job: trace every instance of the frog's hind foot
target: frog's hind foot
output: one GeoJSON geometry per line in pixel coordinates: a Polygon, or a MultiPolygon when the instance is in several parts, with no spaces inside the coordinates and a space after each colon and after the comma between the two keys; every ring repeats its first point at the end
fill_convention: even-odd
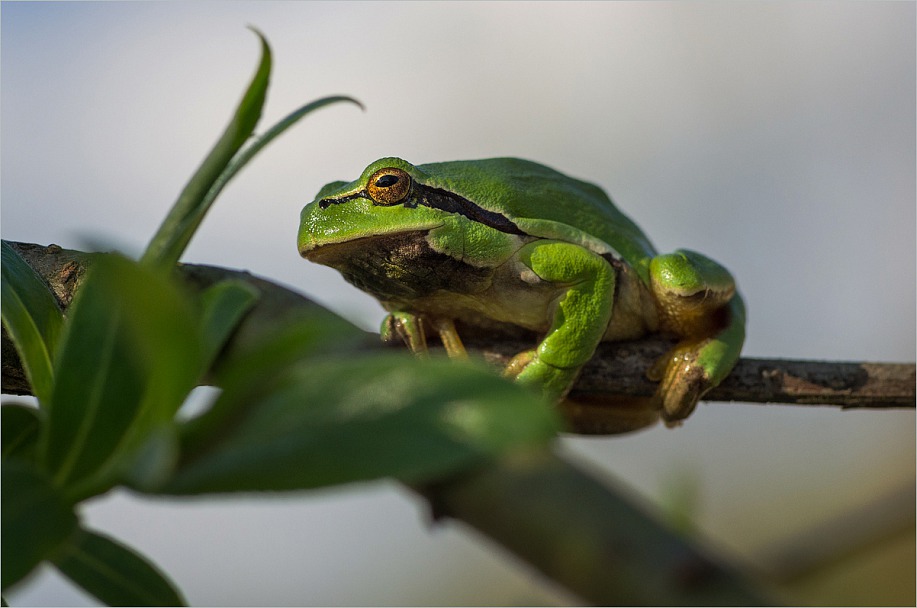
{"type": "Polygon", "coordinates": [[[682,342],[657,361],[646,375],[652,380],[660,382],[653,399],[668,428],[677,426],[694,411],[700,399],[713,385],[705,369],[698,361],[698,355],[706,340],[682,342]]]}

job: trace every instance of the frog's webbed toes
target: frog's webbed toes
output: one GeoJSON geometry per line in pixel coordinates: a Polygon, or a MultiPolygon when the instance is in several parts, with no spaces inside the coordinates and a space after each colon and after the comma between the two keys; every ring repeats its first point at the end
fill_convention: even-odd
{"type": "Polygon", "coordinates": [[[519,383],[539,390],[549,401],[558,402],[566,395],[580,371],[580,367],[570,368],[562,368],[549,364],[539,357],[537,349],[530,349],[517,354],[506,366],[503,373],[504,377],[512,378],[519,383]]]}
{"type": "Polygon", "coordinates": [[[671,426],[691,414],[697,403],[707,391],[721,383],[728,375],[738,361],[745,334],[745,309],[743,300],[735,293],[726,305],[711,312],[707,311],[691,320],[690,315],[681,315],[691,323],[683,323],[680,329],[688,336],[657,362],[647,374],[650,379],[660,382],[655,398],[665,420],[671,426]]]}
{"type": "Polygon", "coordinates": [[[707,373],[697,360],[698,352],[696,348],[684,347],[676,347],[673,351],[661,358],[647,375],[653,380],[658,380],[659,384],[654,399],[662,413],[663,418],[668,426],[676,426],[693,412],[699,400],[712,386],[707,373]]]}
{"type": "Polygon", "coordinates": [[[502,375],[507,378],[516,379],[522,372],[536,357],[536,349],[528,349],[530,350],[523,351],[514,356],[505,367],[502,375]]]}

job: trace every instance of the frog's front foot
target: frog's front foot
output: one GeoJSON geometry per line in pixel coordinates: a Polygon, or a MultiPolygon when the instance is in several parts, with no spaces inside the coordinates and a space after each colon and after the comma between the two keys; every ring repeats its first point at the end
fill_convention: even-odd
{"type": "Polygon", "coordinates": [[[380,328],[380,335],[383,342],[387,344],[393,344],[404,343],[415,354],[424,356],[428,352],[425,334],[420,317],[411,313],[403,312],[393,312],[386,316],[380,328]]]}
{"type": "Polygon", "coordinates": [[[504,377],[510,378],[523,385],[530,386],[541,391],[546,398],[555,403],[563,398],[576,378],[580,368],[559,368],[547,363],[538,357],[537,348],[518,353],[507,365],[503,373],[504,377]]]}
{"type": "Polygon", "coordinates": [[[439,318],[426,319],[416,314],[405,312],[394,312],[387,315],[383,321],[380,331],[381,340],[387,344],[405,343],[413,353],[420,356],[425,356],[428,352],[425,325],[437,333],[448,355],[453,358],[467,358],[467,354],[461,340],[451,319],[439,318]]]}

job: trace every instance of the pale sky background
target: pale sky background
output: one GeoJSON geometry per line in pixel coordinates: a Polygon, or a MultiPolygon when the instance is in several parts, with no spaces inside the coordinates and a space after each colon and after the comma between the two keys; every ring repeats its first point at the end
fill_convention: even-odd
{"type": "MultiPolygon", "coordinates": [[[[380,307],[331,271],[299,259],[294,242],[300,208],[328,181],[355,178],[375,158],[395,154],[416,163],[507,155],[528,157],[603,186],[663,251],[687,246],[712,256],[734,272],[749,307],[748,356],[913,362],[915,349],[915,3],[892,3],[448,3],[328,2],[4,3],[0,7],[2,238],[79,248],[101,241],[138,254],[226,122],[257,62],[259,46],[245,25],[256,25],[273,44],[275,68],[263,123],[265,127],[308,100],[339,92],[360,98],[367,112],[343,104],[312,115],[261,155],[223,194],[185,255],[185,261],[243,268],[293,287],[369,329],[384,316],[380,307]]],[[[84,520],[147,554],[175,579],[193,605],[488,604],[564,601],[527,570],[457,524],[429,528],[422,503],[394,484],[382,482],[279,497],[155,501],[118,491],[85,505],[84,520]]],[[[661,504],[685,481],[697,484],[697,524],[710,543],[728,558],[758,563],[764,550],[811,526],[915,484],[914,413],[773,406],[706,404],[679,430],[656,428],[621,438],[564,438],[562,447],[644,500],[661,504]]],[[[46,571],[8,596],[12,605],[89,605],[92,600],[46,571]]]]}

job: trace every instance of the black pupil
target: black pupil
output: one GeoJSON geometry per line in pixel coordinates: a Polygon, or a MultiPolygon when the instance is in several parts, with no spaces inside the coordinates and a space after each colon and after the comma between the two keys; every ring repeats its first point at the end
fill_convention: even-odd
{"type": "Polygon", "coordinates": [[[395,175],[385,175],[376,180],[375,186],[382,188],[386,188],[391,187],[398,183],[400,178],[395,175]]]}

